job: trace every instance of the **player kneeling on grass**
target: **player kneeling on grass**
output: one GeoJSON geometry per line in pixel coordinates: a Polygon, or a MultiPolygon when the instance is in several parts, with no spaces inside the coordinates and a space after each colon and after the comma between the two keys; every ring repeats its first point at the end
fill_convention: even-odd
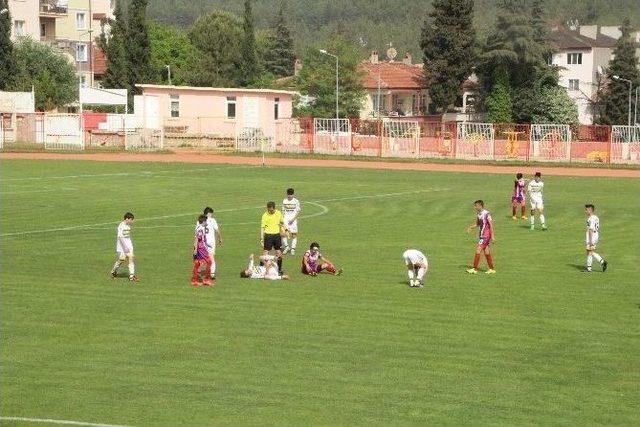
{"type": "Polygon", "coordinates": [[[212,262],[207,245],[207,216],[203,214],[198,217],[198,222],[196,227],[193,245],[193,262],[191,284],[196,287],[204,285],[205,286],[211,286],[214,284],[211,278],[211,270],[212,262]],[[200,280],[200,270],[201,266],[204,266],[204,273],[202,283],[200,280]]]}
{"type": "Polygon", "coordinates": [[[586,228],[586,239],[585,237],[587,259],[586,262],[586,268],[585,272],[591,272],[593,260],[594,258],[601,264],[603,273],[607,270],[608,264],[606,260],[602,258],[599,254],[595,252],[597,244],[599,240],[599,219],[595,214],[595,206],[592,204],[585,204],[585,212],[587,216],[586,228]]]}
{"type": "Polygon", "coordinates": [[[251,253],[248,266],[242,271],[240,273],[240,278],[272,280],[288,280],[289,276],[283,274],[279,274],[276,257],[272,255],[266,254],[260,257],[261,265],[255,265],[254,258],[254,254],[251,253]]]}
{"type": "Polygon", "coordinates": [[[333,263],[332,263],[319,252],[320,247],[318,243],[315,242],[310,245],[310,249],[304,253],[302,260],[302,273],[306,275],[315,276],[320,272],[325,271],[334,275],[339,275],[344,271],[340,268],[336,269],[333,263]]]}
{"type": "Polygon", "coordinates": [[[423,280],[428,268],[428,262],[426,256],[421,251],[414,249],[409,249],[404,252],[402,256],[407,268],[407,272],[409,280],[410,287],[423,287],[423,280]]]}
{"type": "Polygon", "coordinates": [[[111,277],[116,279],[118,269],[124,261],[128,260],[129,280],[136,283],[139,279],[135,275],[135,271],[133,245],[131,239],[131,225],[134,220],[134,215],[128,211],[124,216],[123,221],[118,225],[116,245],[117,259],[111,271],[111,277]]]}
{"type": "Polygon", "coordinates": [[[484,208],[484,203],[481,199],[474,202],[474,207],[477,213],[476,222],[467,227],[467,234],[474,228],[479,228],[479,239],[477,245],[472,268],[467,270],[468,273],[473,274],[477,274],[477,270],[482,252],[484,252],[489,268],[485,273],[488,274],[496,274],[490,247],[490,243],[495,242],[495,235],[494,224],[490,212],[484,208]]]}

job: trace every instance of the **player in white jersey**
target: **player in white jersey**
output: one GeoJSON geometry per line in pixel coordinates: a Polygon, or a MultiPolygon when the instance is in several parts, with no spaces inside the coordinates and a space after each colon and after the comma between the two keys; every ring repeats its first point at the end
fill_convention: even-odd
{"type": "Polygon", "coordinates": [[[260,265],[255,265],[254,258],[254,254],[250,254],[249,263],[245,269],[240,274],[240,278],[273,280],[288,280],[289,276],[279,274],[275,255],[265,254],[260,257],[261,262],[260,265]]]}
{"type": "Polygon", "coordinates": [[[301,206],[299,200],[294,197],[294,188],[289,188],[286,192],[287,195],[282,204],[282,210],[284,218],[284,223],[285,235],[283,239],[284,250],[283,255],[289,252],[294,256],[297,245],[298,235],[298,225],[297,221],[301,211],[301,206]],[[291,244],[289,247],[289,237],[291,240],[291,244]]]}
{"type": "Polygon", "coordinates": [[[531,208],[530,215],[530,229],[535,230],[535,213],[538,213],[541,226],[543,230],[547,230],[544,213],[543,192],[544,184],[541,180],[541,172],[536,172],[533,180],[528,182],[527,189],[529,196],[531,208]]]}
{"type": "MultiPolygon", "coordinates": [[[[219,226],[214,216],[214,210],[210,207],[206,207],[203,212],[207,217],[205,232],[206,243],[211,262],[211,279],[215,281],[216,275],[216,264],[215,257],[216,247],[222,245],[222,239],[219,226]]],[[[198,223],[196,223],[196,228],[198,227],[198,223]]]]}
{"type": "Polygon", "coordinates": [[[420,251],[415,249],[408,249],[403,253],[402,257],[406,265],[409,282],[410,287],[423,287],[423,280],[428,268],[428,263],[426,255],[420,251]]]}
{"type": "Polygon", "coordinates": [[[599,254],[595,252],[597,244],[599,240],[599,219],[595,214],[595,206],[592,204],[585,204],[585,212],[587,216],[585,241],[587,257],[586,264],[586,268],[585,272],[592,272],[592,263],[594,258],[601,264],[603,273],[607,270],[608,264],[606,260],[602,258],[599,254]]]}
{"type": "Polygon", "coordinates": [[[134,220],[134,215],[128,211],[124,216],[123,221],[118,225],[117,230],[116,248],[117,258],[111,271],[111,277],[116,279],[118,269],[124,261],[128,260],[129,280],[136,283],[139,279],[135,276],[134,253],[133,244],[131,238],[131,225],[134,220]]]}

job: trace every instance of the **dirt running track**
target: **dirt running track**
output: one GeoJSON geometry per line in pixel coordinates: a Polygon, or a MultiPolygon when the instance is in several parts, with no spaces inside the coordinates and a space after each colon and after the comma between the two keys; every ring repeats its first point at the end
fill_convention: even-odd
{"type": "MultiPolygon", "coordinates": [[[[539,171],[546,175],[629,178],[640,178],[640,170],[622,169],[607,169],[593,168],[533,166],[505,166],[493,165],[421,163],[325,159],[281,158],[269,157],[265,160],[268,166],[351,168],[424,171],[513,174],[520,172],[528,172],[539,171]]],[[[75,160],[125,162],[151,162],[217,164],[261,165],[261,157],[236,156],[184,151],[167,154],[141,153],[34,153],[0,153],[0,159],[55,160],[75,160]]]]}

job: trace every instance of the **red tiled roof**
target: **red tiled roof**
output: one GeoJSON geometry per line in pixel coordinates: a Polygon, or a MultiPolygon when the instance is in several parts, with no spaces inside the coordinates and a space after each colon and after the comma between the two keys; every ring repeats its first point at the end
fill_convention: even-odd
{"type": "Polygon", "coordinates": [[[378,80],[378,76],[380,79],[380,87],[384,89],[407,90],[419,90],[424,87],[423,78],[423,69],[422,65],[413,64],[409,65],[402,62],[388,62],[382,61],[376,64],[374,64],[369,61],[364,61],[359,66],[360,70],[364,72],[363,81],[365,89],[377,89],[379,85],[378,80]]]}
{"type": "Polygon", "coordinates": [[[104,54],[98,45],[94,45],[93,52],[93,70],[94,74],[99,76],[104,74],[106,71],[106,58],[104,54]]]}

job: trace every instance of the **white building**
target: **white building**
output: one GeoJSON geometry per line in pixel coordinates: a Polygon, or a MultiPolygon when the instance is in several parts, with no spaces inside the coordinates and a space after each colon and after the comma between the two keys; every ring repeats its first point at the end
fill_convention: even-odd
{"type": "MultiPolygon", "coordinates": [[[[579,119],[581,124],[593,124],[593,103],[596,96],[599,77],[599,73],[608,66],[613,56],[613,50],[617,40],[621,34],[619,27],[602,27],[594,25],[589,26],[581,26],[570,29],[562,28],[555,29],[551,34],[551,39],[556,51],[552,57],[552,64],[559,67],[560,76],[559,84],[567,89],[569,95],[574,101],[578,107],[579,119]]],[[[640,41],[640,32],[632,35],[638,44],[640,41]]],[[[636,50],[640,57],[640,48],[636,50]]]]}

